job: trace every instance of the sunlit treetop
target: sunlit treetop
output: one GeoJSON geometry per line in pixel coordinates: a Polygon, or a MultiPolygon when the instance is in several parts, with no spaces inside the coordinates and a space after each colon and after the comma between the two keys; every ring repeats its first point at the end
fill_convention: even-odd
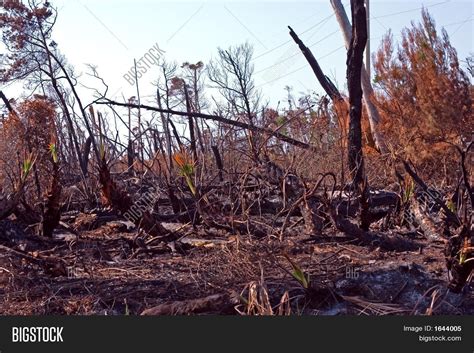
{"type": "Polygon", "coordinates": [[[2,55],[2,66],[0,70],[0,81],[5,82],[17,79],[22,79],[26,78],[46,62],[45,51],[49,51],[51,33],[56,19],[56,10],[51,6],[49,2],[42,2],[35,0],[30,0],[26,2],[11,0],[5,0],[0,5],[1,10],[0,17],[0,28],[2,31],[2,40],[8,51],[8,55],[2,55]]]}

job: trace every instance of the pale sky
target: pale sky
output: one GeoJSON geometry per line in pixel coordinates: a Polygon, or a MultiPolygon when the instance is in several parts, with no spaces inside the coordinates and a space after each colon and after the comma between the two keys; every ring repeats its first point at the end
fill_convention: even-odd
{"type": "MultiPolygon", "coordinates": [[[[179,63],[203,61],[205,65],[217,52],[217,48],[249,42],[254,46],[255,81],[266,99],[275,105],[278,100],[285,100],[286,93],[283,88],[287,85],[293,87],[295,95],[312,90],[322,91],[314,75],[297,47],[288,34],[287,26],[291,25],[306,45],[310,47],[325,73],[332,78],[341,89],[345,89],[345,51],[343,47],[343,39],[334,16],[329,0],[299,2],[275,1],[203,1],[173,2],[142,0],[51,0],[52,4],[58,8],[59,15],[53,36],[61,51],[75,68],[76,72],[84,75],[87,63],[96,65],[100,74],[109,85],[111,93],[116,93],[118,98],[136,95],[136,88],[128,83],[122,76],[132,67],[134,58],[139,59],[156,44],[165,52],[165,59],[179,63]]],[[[427,7],[434,18],[438,27],[445,26],[462,61],[473,49],[474,10],[472,1],[451,0],[411,1],[406,0],[388,1],[371,0],[371,52],[376,50],[383,35],[391,28],[395,36],[413,20],[418,21],[421,16],[421,6],[427,7]]],[[[139,81],[143,103],[152,103],[155,92],[151,82],[156,80],[158,69],[152,66],[139,81]]],[[[11,86],[4,88],[7,95],[14,96],[15,87],[11,86]]],[[[94,84],[86,76],[82,76],[81,81],[88,85],[94,84]]],[[[89,94],[83,90],[84,95],[89,98],[89,94]]],[[[346,11],[350,12],[350,6],[346,6],[346,11]]],[[[342,2],[347,5],[349,0],[342,2]]]]}

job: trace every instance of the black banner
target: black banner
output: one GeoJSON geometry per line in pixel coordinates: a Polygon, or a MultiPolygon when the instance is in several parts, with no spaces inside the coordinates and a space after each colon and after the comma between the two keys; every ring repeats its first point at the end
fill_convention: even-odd
{"type": "Polygon", "coordinates": [[[382,317],[367,316],[315,317],[235,317],[231,316],[157,317],[118,316],[114,317],[39,317],[0,317],[0,353],[33,352],[144,352],[154,351],[179,352],[205,352],[209,351],[224,352],[228,350],[246,352],[269,352],[273,351],[298,352],[308,351],[313,352],[416,352],[443,353],[447,352],[474,353],[474,317],[459,316],[409,317],[398,316],[382,317]]]}

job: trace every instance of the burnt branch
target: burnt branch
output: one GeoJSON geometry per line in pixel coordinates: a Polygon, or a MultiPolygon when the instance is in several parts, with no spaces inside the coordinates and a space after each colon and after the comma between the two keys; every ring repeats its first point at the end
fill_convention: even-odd
{"type": "Polygon", "coordinates": [[[299,47],[312,69],[322,87],[328,95],[333,101],[339,101],[343,100],[342,96],[330,79],[324,74],[316,59],[309,48],[305,46],[305,45],[302,41],[289,25],[290,35],[299,47]]]}
{"type": "Polygon", "coordinates": [[[117,102],[107,99],[104,101],[96,101],[95,104],[102,104],[133,108],[165,113],[174,115],[187,117],[191,115],[191,116],[202,119],[215,121],[256,132],[271,136],[300,148],[310,150],[316,150],[317,148],[311,145],[266,128],[259,127],[242,122],[229,119],[220,116],[194,112],[184,112],[168,109],[161,109],[143,104],[123,103],[117,102]]]}

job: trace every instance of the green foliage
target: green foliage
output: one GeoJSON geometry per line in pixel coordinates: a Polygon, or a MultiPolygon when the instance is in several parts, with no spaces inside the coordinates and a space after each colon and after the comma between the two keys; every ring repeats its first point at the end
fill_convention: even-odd
{"type": "Polygon", "coordinates": [[[58,157],[57,148],[56,144],[52,143],[49,146],[49,150],[50,152],[54,163],[57,164],[58,162],[58,157]]]}
{"type": "Polygon", "coordinates": [[[445,159],[448,177],[455,177],[456,160],[450,157],[453,151],[446,144],[459,144],[464,140],[470,140],[474,126],[472,94],[470,80],[460,65],[456,51],[444,29],[438,30],[433,19],[424,8],[419,24],[414,22],[402,31],[401,38],[397,43],[392,33],[388,33],[381,42],[381,46],[374,56],[374,72],[377,104],[381,114],[381,127],[389,145],[405,159],[409,159],[433,179],[445,177],[437,161],[445,159]]]}
{"type": "Polygon", "coordinates": [[[99,153],[101,160],[104,160],[105,158],[105,147],[103,143],[101,142],[99,146],[99,153]]]}
{"type": "Polygon", "coordinates": [[[448,200],[447,205],[448,209],[454,213],[458,212],[457,211],[456,209],[457,209],[456,205],[452,200],[448,200]]]}
{"type": "Polygon", "coordinates": [[[285,257],[291,265],[292,266],[293,272],[291,272],[292,276],[297,280],[304,289],[308,289],[310,286],[310,279],[308,274],[307,274],[287,255],[285,253],[285,257]]]}
{"type": "Polygon", "coordinates": [[[469,258],[469,257],[474,249],[474,247],[470,246],[471,244],[469,240],[470,239],[465,239],[462,247],[459,252],[459,264],[462,265],[470,261],[474,261],[474,259],[473,257],[469,258]]]}
{"type": "Polygon", "coordinates": [[[278,116],[275,121],[275,122],[278,127],[282,126],[287,123],[287,118],[283,116],[278,116]]]}
{"type": "Polygon", "coordinates": [[[34,164],[36,159],[35,158],[34,159],[32,154],[30,154],[23,162],[22,166],[21,177],[21,181],[24,182],[27,178],[34,164]]]}
{"type": "Polygon", "coordinates": [[[184,177],[189,188],[194,197],[197,195],[197,191],[192,179],[194,175],[195,170],[194,166],[194,162],[192,160],[184,151],[180,153],[176,153],[173,157],[179,168],[180,175],[184,177]]]}
{"type": "Polygon", "coordinates": [[[413,179],[409,178],[411,179],[406,179],[405,182],[402,198],[403,205],[404,204],[408,203],[408,202],[414,194],[415,185],[413,179]]]}

